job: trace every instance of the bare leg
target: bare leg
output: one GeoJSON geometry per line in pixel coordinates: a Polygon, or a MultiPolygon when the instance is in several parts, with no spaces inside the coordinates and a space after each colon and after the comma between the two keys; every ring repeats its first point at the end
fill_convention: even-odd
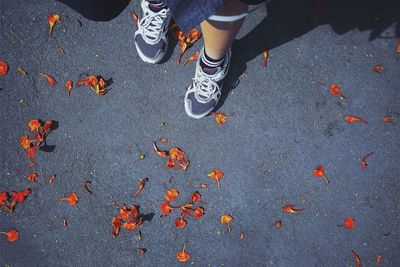
{"type": "MultiPolygon", "coordinates": [[[[206,52],[208,56],[214,59],[218,59],[223,58],[228,50],[241,27],[245,19],[241,19],[241,20],[233,22],[220,22],[205,20],[201,23],[201,28],[204,40],[205,48],[206,52]]],[[[246,12],[249,6],[243,3],[238,0],[232,0],[225,4],[225,5],[218,15],[228,16],[237,15],[246,12]]]]}

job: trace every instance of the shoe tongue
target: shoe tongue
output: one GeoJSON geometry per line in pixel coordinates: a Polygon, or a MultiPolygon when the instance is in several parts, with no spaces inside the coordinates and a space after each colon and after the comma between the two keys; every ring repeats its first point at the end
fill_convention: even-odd
{"type": "Polygon", "coordinates": [[[218,70],[218,68],[216,67],[213,68],[205,67],[201,70],[203,70],[203,72],[209,75],[214,75],[218,70]]]}
{"type": "Polygon", "coordinates": [[[152,11],[157,13],[158,12],[165,8],[165,6],[162,2],[161,4],[159,3],[155,4],[151,3],[149,3],[149,6],[148,4],[150,10],[152,10],[152,11]]]}

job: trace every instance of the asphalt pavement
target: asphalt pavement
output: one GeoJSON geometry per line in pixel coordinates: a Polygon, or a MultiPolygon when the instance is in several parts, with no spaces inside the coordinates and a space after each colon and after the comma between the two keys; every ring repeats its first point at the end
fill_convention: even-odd
{"type": "MultiPolygon", "coordinates": [[[[19,191],[29,187],[32,192],[23,203],[17,204],[13,212],[0,211],[0,232],[16,228],[21,236],[11,244],[0,233],[0,265],[5,266],[181,266],[175,256],[186,241],[190,259],[186,264],[197,266],[357,266],[352,250],[358,254],[364,266],[377,266],[376,257],[382,256],[381,266],[399,266],[400,228],[400,153],[400,54],[395,51],[400,38],[400,2],[395,0],[337,1],[316,1],[323,5],[318,8],[312,0],[271,1],[265,10],[258,10],[248,17],[233,46],[232,64],[218,111],[230,115],[225,125],[217,125],[212,115],[196,121],[184,113],[183,96],[194,74],[195,63],[177,64],[179,50],[171,37],[171,48],[165,61],[157,66],[143,63],[135,50],[133,37],[136,26],[130,12],[140,13],[138,1],[127,2],[96,18],[91,9],[68,2],[0,0],[0,60],[9,63],[10,71],[0,78],[0,134],[1,146],[0,191],[19,191]],[[179,189],[178,203],[183,204],[195,190],[200,192],[205,213],[200,220],[189,218],[185,229],[177,229],[174,224],[178,211],[161,218],[160,208],[166,187],[179,189]],[[33,118],[56,121],[58,125],[45,139],[51,150],[37,152],[34,167],[28,168],[29,160],[19,142],[21,136],[28,133],[27,124],[33,118]],[[122,229],[117,237],[113,238],[111,221],[118,213],[111,200],[111,194],[118,204],[138,205],[144,218],[139,228],[142,238],[138,239],[138,229],[132,232],[122,229]],[[170,170],[165,165],[167,159],[157,156],[151,145],[154,140],[161,149],[181,148],[190,164],[187,170],[170,170]],[[100,96],[86,87],[76,87],[76,80],[84,74],[100,75],[112,83],[106,95],[100,96]],[[48,13],[57,13],[62,18],[48,37],[48,13]],[[206,175],[216,168],[224,172],[220,187],[206,175]],[[59,200],[72,192],[78,193],[79,202],[73,206],[59,200]],[[312,174],[317,165],[323,165],[330,184],[312,174]],[[222,214],[232,214],[231,232],[219,222],[222,214]],[[354,218],[357,225],[351,230],[339,226],[347,216],[354,218]],[[53,89],[37,72],[48,73],[58,81],[53,89]],[[332,84],[339,85],[346,99],[331,95],[329,89],[332,84]],[[132,197],[142,177],[150,178],[137,198],[132,197]],[[297,214],[284,213],[282,209],[287,203],[305,211],[297,214]],[[348,124],[343,118],[347,115],[357,116],[369,122],[348,124]],[[72,79],[75,85],[69,98],[64,83],[72,79]],[[367,159],[368,167],[362,168],[361,159],[370,152],[375,153],[367,159]],[[26,180],[31,171],[39,175],[36,183],[26,180]],[[267,67],[263,66],[262,50],[268,49],[267,67]],[[84,188],[84,181],[90,181],[91,195],[84,188]],[[377,63],[384,68],[380,73],[372,70],[377,63]],[[138,255],[136,248],[146,248],[144,256],[138,255]],[[54,184],[47,182],[51,175],[57,175],[54,184]],[[279,230],[274,226],[278,219],[283,223],[279,230]],[[17,70],[18,66],[26,69],[26,76],[17,70]],[[393,122],[384,122],[384,116],[391,116],[393,122]],[[209,188],[199,188],[201,183],[209,184],[209,188]],[[169,142],[159,142],[159,138],[168,138],[169,142]]],[[[202,46],[201,38],[186,54],[184,59],[202,46]]]]}

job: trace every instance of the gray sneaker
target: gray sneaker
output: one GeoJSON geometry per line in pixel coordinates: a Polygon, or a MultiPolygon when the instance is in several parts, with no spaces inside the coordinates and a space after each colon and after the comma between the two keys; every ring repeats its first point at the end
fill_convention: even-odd
{"type": "Polygon", "coordinates": [[[168,29],[172,16],[170,10],[167,8],[161,8],[156,4],[152,4],[145,0],[142,0],[141,5],[143,13],[142,17],[139,21],[137,30],[134,37],[136,49],[141,59],[146,62],[155,64],[160,62],[164,57],[168,47],[168,39],[167,37],[168,29]]]}
{"type": "Polygon", "coordinates": [[[195,75],[192,84],[188,89],[185,95],[184,101],[184,105],[187,115],[198,120],[210,113],[217,105],[220,98],[224,78],[228,72],[231,56],[231,50],[229,49],[226,55],[222,66],[214,68],[201,68],[200,61],[204,52],[204,46],[198,58],[195,75]]]}

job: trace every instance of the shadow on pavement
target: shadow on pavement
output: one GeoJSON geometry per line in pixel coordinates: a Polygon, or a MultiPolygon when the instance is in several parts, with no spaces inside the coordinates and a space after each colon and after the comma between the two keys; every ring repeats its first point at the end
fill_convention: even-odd
{"type": "Polygon", "coordinates": [[[369,38],[370,41],[380,38],[384,39],[397,38],[400,36],[400,1],[392,0],[367,0],[363,1],[351,0],[327,0],[323,1],[303,0],[273,0],[267,4],[268,15],[253,29],[246,35],[242,38],[234,42],[232,47],[233,53],[230,70],[224,84],[225,89],[222,93],[221,99],[216,109],[220,108],[229,94],[230,90],[234,89],[239,83],[239,78],[247,68],[247,63],[261,54],[264,48],[270,50],[280,46],[297,38],[321,25],[329,24],[334,32],[338,34],[343,34],[351,30],[356,29],[360,31],[371,31],[369,38]],[[395,23],[395,36],[381,36],[384,31],[395,23]],[[315,3],[321,3],[320,8],[315,3]]]}

